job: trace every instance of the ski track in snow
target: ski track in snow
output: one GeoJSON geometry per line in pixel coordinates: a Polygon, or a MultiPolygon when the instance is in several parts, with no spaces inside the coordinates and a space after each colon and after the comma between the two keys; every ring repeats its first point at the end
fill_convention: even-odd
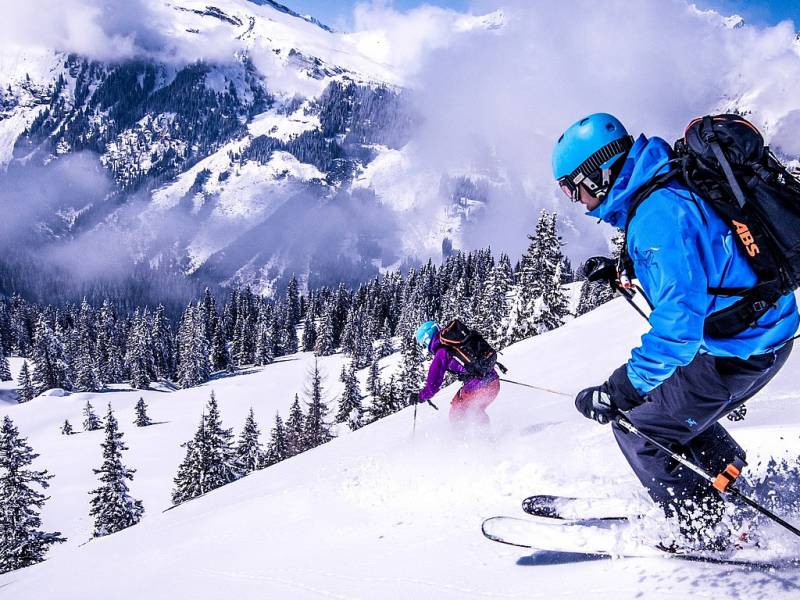
{"type": "MultiPolygon", "coordinates": [[[[62,531],[70,541],[52,549],[47,562],[0,577],[0,597],[39,600],[57,591],[59,600],[113,597],[120,600],[248,598],[615,598],[792,598],[800,596],[800,568],[765,572],[734,566],[688,563],[666,558],[616,559],[506,547],[484,539],[479,529],[483,518],[503,514],[522,516],[520,500],[534,493],[614,498],[647,508],[642,492],[615,445],[609,429],[582,419],[568,399],[506,383],[491,408],[492,437],[454,435],[447,421],[447,405],[456,388],[446,388],[435,399],[442,410],[419,407],[414,437],[410,408],[354,433],[344,431],[332,442],[167,511],[174,474],[212,388],[216,393],[224,423],[237,434],[252,403],[265,444],[277,409],[285,419],[295,392],[301,393],[312,355],[299,354],[241,375],[221,378],[189,390],[140,392],[122,389],[104,393],[42,396],[23,406],[10,403],[13,383],[0,384],[0,413],[10,415],[40,457],[34,464],[55,474],[43,515],[45,528],[62,531]],[[100,415],[110,401],[130,449],[123,455],[125,464],[137,470],[130,492],[145,503],[146,514],[139,525],[105,538],[90,540],[87,492],[97,484],[91,469],[99,465],[102,431],[64,437],[58,429],[66,417],[80,430],[80,412],[88,397],[100,415]],[[133,405],[143,395],[151,418],[161,423],[147,428],[133,427],[133,405]]],[[[644,323],[619,299],[556,330],[504,349],[503,361],[510,369],[508,378],[571,393],[601,380],[625,359],[644,331],[644,323]]],[[[751,406],[746,420],[729,427],[751,454],[753,466],[769,455],[800,456],[800,420],[796,384],[800,361],[797,355],[751,406]]],[[[345,357],[337,355],[319,359],[333,407],[341,386],[337,378],[345,357]]],[[[386,379],[399,359],[396,354],[380,362],[386,379]]],[[[22,360],[14,358],[11,370],[18,372],[22,360]]]]}

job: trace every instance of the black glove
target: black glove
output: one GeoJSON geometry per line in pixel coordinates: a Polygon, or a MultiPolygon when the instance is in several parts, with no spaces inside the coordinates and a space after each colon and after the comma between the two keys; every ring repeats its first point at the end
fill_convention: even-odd
{"type": "Polygon", "coordinates": [[[438,411],[438,408],[430,399],[426,401],[420,398],[419,392],[411,392],[408,397],[408,404],[411,405],[418,404],[422,404],[426,403],[438,411]]]}
{"type": "Polygon", "coordinates": [[[575,405],[577,410],[587,418],[592,419],[601,424],[607,424],[620,412],[613,403],[608,393],[603,390],[604,386],[595,386],[583,390],[576,395],[575,405]]]}
{"type": "Polygon", "coordinates": [[[582,391],[577,395],[575,403],[578,411],[588,418],[593,419],[602,424],[606,424],[622,411],[628,411],[642,404],[645,400],[631,382],[627,374],[627,365],[625,364],[615,370],[609,378],[603,385],[588,388],[582,391]]]}

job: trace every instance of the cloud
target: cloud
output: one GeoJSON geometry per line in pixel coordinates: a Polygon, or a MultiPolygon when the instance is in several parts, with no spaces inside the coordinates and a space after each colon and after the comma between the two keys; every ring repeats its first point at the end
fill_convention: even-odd
{"type": "MultiPolygon", "coordinates": [[[[356,24],[366,27],[383,26],[388,40],[407,41],[412,48],[399,50],[400,62],[408,60],[417,108],[424,118],[404,173],[466,173],[504,183],[491,187],[490,209],[467,234],[465,246],[487,244],[517,254],[523,250],[540,208],[557,208],[566,220],[567,251],[576,256],[604,250],[608,231],[593,225],[554,190],[550,168],[551,144],[568,125],[587,114],[603,110],[618,115],[633,134],[659,135],[672,142],[691,118],[705,112],[735,108],[754,111],[749,116],[769,134],[778,130],[786,148],[796,149],[797,117],[785,117],[800,106],[800,59],[794,47],[794,30],[790,22],[767,28],[725,28],[721,20],[698,14],[687,3],[674,0],[571,0],[567,2],[529,2],[525,0],[477,0],[471,8],[476,15],[502,11],[502,27],[452,30],[459,17],[428,8],[402,13],[378,4],[357,10],[356,24]],[[427,15],[434,16],[427,25],[422,22],[427,15]],[[451,30],[442,34],[449,21],[451,30]]],[[[421,218],[429,218],[444,200],[433,192],[418,199],[421,218]]]]}
{"type": "Polygon", "coordinates": [[[4,17],[0,24],[0,49],[5,45],[50,49],[73,53],[102,61],[117,61],[134,58],[150,58],[164,62],[187,63],[202,59],[211,60],[231,60],[234,51],[239,47],[225,24],[215,19],[205,19],[202,36],[171,28],[176,18],[176,7],[163,0],[25,0],[2,9],[4,17]]]}

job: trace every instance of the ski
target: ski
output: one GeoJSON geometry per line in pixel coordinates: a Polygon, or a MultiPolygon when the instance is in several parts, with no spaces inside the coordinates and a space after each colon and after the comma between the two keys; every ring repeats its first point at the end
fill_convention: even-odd
{"type": "Polygon", "coordinates": [[[489,540],[507,545],[539,551],[623,558],[670,558],[689,561],[738,566],[761,570],[775,569],[787,566],[797,567],[800,563],[799,558],[768,560],[752,557],[756,550],[735,550],[728,554],[695,552],[673,552],[659,546],[649,544],[630,535],[630,522],[622,521],[588,524],[577,522],[567,522],[555,519],[541,521],[507,516],[495,516],[484,520],[481,527],[483,535],[489,540]]]}
{"type": "Polygon", "coordinates": [[[589,522],[602,521],[628,521],[628,514],[638,514],[638,507],[613,498],[580,498],[542,494],[528,497],[522,501],[522,508],[525,513],[537,517],[567,521],[589,522]]]}

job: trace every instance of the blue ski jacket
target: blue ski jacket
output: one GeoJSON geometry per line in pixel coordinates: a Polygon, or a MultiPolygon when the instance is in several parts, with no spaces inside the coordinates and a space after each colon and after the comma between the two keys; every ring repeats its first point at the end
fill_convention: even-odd
{"type": "MultiPolygon", "coordinates": [[[[652,328],[642,338],[640,347],[634,349],[626,367],[629,381],[642,396],[669,378],[678,367],[689,364],[698,352],[718,356],[746,358],[778,349],[794,335],[800,321],[794,295],[788,293],[752,327],[732,338],[717,339],[704,336],[704,321],[707,316],[734,303],[738,298],[711,295],[708,287],[749,287],[758,279],[735,241],[732,231],[710,206],[676,181],[666,187],[657,189],[639,207],[629,226],[627,246],[641,286],[654,308],[649,319],[652,328]]],[[[604,202],[587,214],[619,228],[625,227],[629,207],[636,191],[658,173],[666,171],[666,163],[673,155],[670,146],[662,139],[655,137],[649,139],[642,135],[635,142],[618,177],[604,202]]]]}

